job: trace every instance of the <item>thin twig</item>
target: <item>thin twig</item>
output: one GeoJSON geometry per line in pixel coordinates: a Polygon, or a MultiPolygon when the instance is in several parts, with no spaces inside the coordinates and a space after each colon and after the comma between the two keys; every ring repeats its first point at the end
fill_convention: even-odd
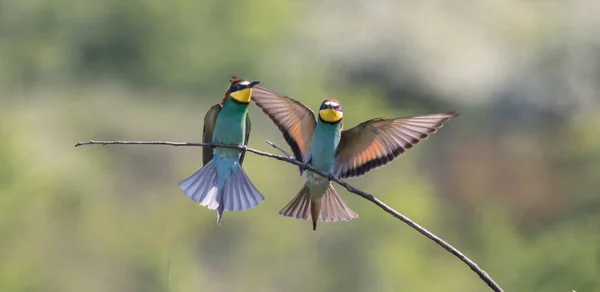
{"type": "Polygon", "coordinates": [[[95,141],[91,140],[87,142],[78,142],[75,147],[94,144],[105,145],[113,144],[132,145],[157,145],[180,146],[222,147],[238,149],[256,154],[262,156],[271,158],[293,164],[325,177],[345,188],[350,192],[356,194],[373,203],[389,214],[405,223],[455,256],[468,266],[474,272],[495,292],[503,292],[503,289],[482,269],[477,264],[451,245],[435,235],[406,216],[395,210],[370,194],[360,190],[339,179],[331,174],[324,173],[308,164],[303,163],[294,159],[279,147],[272,143],[267,141],[267,143],[286,154],[288,157],[273,154],[257,150],[241,145],[234,145],[214,143],[198,143],[180,142],[158,141],[95,141]]]}
{"type": "Polygon", "coordinates": [[[264,141],[271,146],[278,150],[286,156],[291,159],[294,159],[294,157],[284,150],[275,144],[271,142],[268,140],[264,141]]]}
{"type": "MultiPolygon", "coordinates": [[[[265,142],[274,148],[278,150],[284,154],[286,156],[291,159],[295,159],[294,157],[280,147],[273,143],[268,140],[265,141],[265,142]]],[[[300,177],[305,169],[303,166],[302,166],[299,166],[300,173],[300,177]]]]}

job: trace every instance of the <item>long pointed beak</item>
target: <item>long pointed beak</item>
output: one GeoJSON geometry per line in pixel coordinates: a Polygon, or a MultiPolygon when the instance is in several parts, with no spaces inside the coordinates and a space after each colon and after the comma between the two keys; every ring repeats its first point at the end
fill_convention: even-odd
{"type": "Polygon", "coordinates": [[[250,88],[254,87],[254,86],[259,84],[262,82],[258,81],[253,81],[247,86],[250,88]]]}

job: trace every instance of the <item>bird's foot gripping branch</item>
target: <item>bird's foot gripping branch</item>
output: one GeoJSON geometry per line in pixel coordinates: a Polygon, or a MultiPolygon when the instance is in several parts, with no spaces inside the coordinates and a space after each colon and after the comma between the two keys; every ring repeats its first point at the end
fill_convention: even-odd
{"type": "Polygon", "coordinates": [[[277,155],[247,147],[244,145],[234,145],[215,143],[174,142],[166,141],[97,141],[92,140],[85,142],[77,142],[74,147],[89,145],[152,145],[175,146],[214,147],[219,147],[235,149],[245,152],[250,152],[257,155],[266,157],[289,163],[310,171],[326,178],[338,184],[353,193],[367,200],[381,208],[387,213],[398,219],[408,225],[452,254],[463,262],[485,282],[490,289],[497,292],[502,292],[503,290],[490,276],[473,261],[454,247],[401,213],[388,206],[384,203],[372,195],[356,188],[336,177],[331,174],[325,173],[308,164],[299,161],[295,159],[285,151],[276,145],[268,141],[268,144],[282,152],[286,156],[277,155]]]}

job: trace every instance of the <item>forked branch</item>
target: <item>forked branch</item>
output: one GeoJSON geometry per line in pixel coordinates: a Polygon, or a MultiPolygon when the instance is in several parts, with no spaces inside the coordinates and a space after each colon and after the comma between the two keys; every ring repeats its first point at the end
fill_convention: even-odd
{"type": "Polygon", "coordinates": [[[231,145],[215,143],[169,142],[171,141],[95,141],[91,140],[87,142],[79,142],[75,144],[75,147],[87,145],[109,145],[113,144],[130,145],[155,145],[178,146],[220,147],[237,149],[253,153],[257,155],[267,157],[299,166],[327,178],[345,188],[350,192],[360,196],[376,205],[389,214],[405,223],[455,256],[468,266],[474,272],[495,292],[503,292],[503,289],[482,269],[477,264],[451,245],[423,227],[416,223],[406,216],[390,207],[372,195],[368,193],[358,189],[330,174],[325,173],[309,165],[296,160],[282,149],[269,141],[267,143],[282,152],[285,156],[276,155],[240,145],[231,145]]]}

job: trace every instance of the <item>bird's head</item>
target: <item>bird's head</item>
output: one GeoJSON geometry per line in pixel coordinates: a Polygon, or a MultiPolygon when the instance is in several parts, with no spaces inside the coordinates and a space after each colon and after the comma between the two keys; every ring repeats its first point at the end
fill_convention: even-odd
{"type": "Polygon", "coordinates": [[[226,94],[226,97],[229,96],[236,101],[240,103],[249,103],[251,99],[252,95],[252,87],[260,83],[260,81],[247,81],[243,79],[237,77],[233,77],[230,81],[230,86],[226,94]]]}
{"type": "Polygon", "coordinates": [[[325,122],[332,123],[336,123],[342,120],[343,116],[342,106],[338,100],[329,98],[323,101],[320,108],[319,113],[319,118],[325,122]]]}

